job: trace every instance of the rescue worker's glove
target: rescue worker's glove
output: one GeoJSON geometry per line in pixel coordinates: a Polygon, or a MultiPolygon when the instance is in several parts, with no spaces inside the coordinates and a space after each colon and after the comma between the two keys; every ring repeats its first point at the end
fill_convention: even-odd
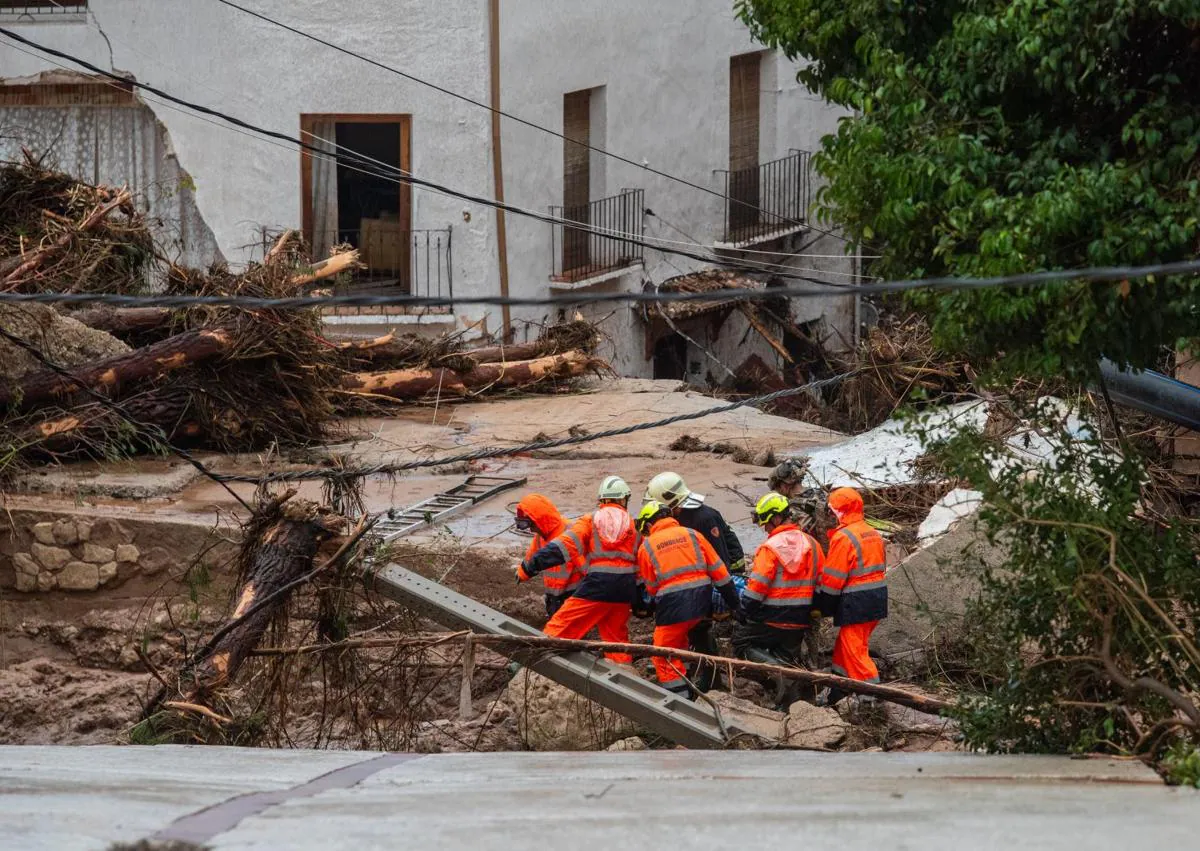
{"type": "Polygon", "coordinates": [[[744,575],[747,568],[745,556],[729,566],[729,572],[732,574],[744,575]]]}
{"type": "Polygon", "coordinates": [[[524,562],[520,563],[515,570],[515,576],[517,584],[527,581],[533,577],[527,571],[524,562]]]}
{"type": "Polygon", "coordinates": [[[643,589],[639,589],[632,604],[632,614],[639,619],[645,619],[650,617],[654,614],[656,606],[656,601],[643,589]]]}
{"type": "Polygon", "coordinates": [[[736,618],[743,607],[743,602],[736,588],[731,581],[717,588],[725,604],[727,610],[736,618]]]}

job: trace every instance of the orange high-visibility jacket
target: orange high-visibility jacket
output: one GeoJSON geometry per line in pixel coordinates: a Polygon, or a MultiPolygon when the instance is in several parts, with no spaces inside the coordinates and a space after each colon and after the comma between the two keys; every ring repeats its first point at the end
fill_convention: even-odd
{"type": "Polygon", "coordinates": [[[604,504],[591,514],[580,517],[553,541],[542,548],[528,562],[535,573],[570,561],[583,563],[584,577],[574,595],[580,599],[601,602],[633,603],[639,601],[636,549],[640,541],[632,520],[626,510],[614,504],[604,504]]]}
{"type": "Polygon", "coordinates": [[[748,618],[779,628],[792,629],[805,628],[810,625],[813,598],[820,571],[825,561],[821,548],[816,540],[793,524],[784,524],[770,531],[768,538],[756,551],[753,566],[742,594],[743,603],[748,618]]]}
{"type": "MultiPolygon", "coordinates": [[[[567,530],[568,522],[548,498],[540,494],[528,494],[518,504],[518,510],[530,519],[537,530],[526,552],[523,565],[529,562],[538,551],[567,530]]],[[[581,558],[567,559],[560,564],[549,567],[541,572],[546,595],[559,598],[569,596],[577,589],[583,578],[583,563],[581,558]]]]}
{"type": "Polygon", "coordinates": [[[649,594],[655,598],[656,624],[665,626],[710,616],[712,607],[711,585],[734,599],[731,607],[736,608],[736,596],[728,569],[707,539],[698,532],[682,526],[674,518],[665,518],[653,524],[649,537],[644,539],[637,550],[640,575],[649,594]]]}
{"type": "Polygon", "coordinates": [[[820,578],[816,606],[823,614],[833,614],[835,625],[840,626],[871,622],[886,619],[888,608],[885,542],[880,534],[865,521],[862,497],[853,488],[839,488],[830,495],[828,502],[841,524],[830,533],[830,544],[820,578]]]}

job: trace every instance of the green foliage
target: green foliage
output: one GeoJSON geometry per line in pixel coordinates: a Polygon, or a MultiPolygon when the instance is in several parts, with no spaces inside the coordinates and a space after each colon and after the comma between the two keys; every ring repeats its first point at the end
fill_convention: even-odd
{"type": "Polygon", "coordinates": [[[1194,744],[1186,742],[1177,742],[1167,753],[1164,758],[1163,763],[1168,780],[1175,784],[1194,787],[1200,790],[1200,752],[1194,744]]]}
{"type": "Polygon", "coordinates": [[[975,431],[962,431],[937,449],[949,475],[965,478],[985,495],[980,517],[989,538],[1008,552],[1005,563],[983,570],[980,593],[966,622],[973,624],[977,661],[991,685],[963,702],[962,724],[968,744],[988,750],[1049,752],[1094,751],[1153,753],[1178,732],[1200,733],[1200,652],[1197,648],[1200,595],[1197,558],[1200,539],[1195,521],[1156,517],[1148,508],[1146,471],[1138,461],[1112,454],[1096,440],[1072,432],[1042,411],[1033,415],[1057,456],[1048,468],[1012,462],[997,439],[975,431]]]}
{"type": "MultiPolygon", "coordinates": [[[[1145,264],[1193,258],[1200,242],[1200,43],[1200,0],[783,0],[737,0],[735,6],[758,40],[808,64],[799,79],[831,101],[853,110],[814,161],[829,183],[817,195],[822,214],[883,254],[873,272],[890,277],[949,275],[985,276],[1054,268],[1145,264]]],[[[1200,278],[1192,276],[1098,284],[1074,283],[1046,287],[919,294],[912,300],[931,314],[938,345],[1023,373],[1088,375],[1101,355],[1142,367],[1154,366],[1165,348],[1198,337],[1200,278]]]]}

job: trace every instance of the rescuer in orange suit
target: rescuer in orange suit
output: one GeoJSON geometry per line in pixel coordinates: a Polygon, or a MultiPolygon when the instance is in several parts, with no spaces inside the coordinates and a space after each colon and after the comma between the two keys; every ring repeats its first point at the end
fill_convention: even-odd
{"type": "MultiPolygon", "coordinates": [[[[654,646],[687,649],[690,644],[689,634],[712,615],[712,586],[723,595],[730,610],[736,615],[740,608],[740,602],[727,568],[706,538],[694,530],[681,526],[666,506],[653,500],[646,503],[638,514],[637,528],[643,539],[638,549],[639,572],[647,592],[653,600],[656,627],[653,639],[654,646]]],[[[658,680],[663,687],[685,696],[692,696],[684,664],[677,658],[654,657],[653,662],[658,680]]]]}
{"type": "MultiPolygon", "coordinates": [[[[778,665],[797,665],[801,642],[810,628],[814,592],[825,557],[819,543],[792,521],[792,507],[787,497],[772,491],[757,502],[753,513],[754,521],[768,533],[767,540],[757,548],[742,596],[743,615],[733,633],[733,644],[736,655],[752,661],[778,665]]],[[[786,708],[797,696],[795,687],[788,687],[780,680],[775,703],[786,708]]]]}
{"type": "MultiPolygon", "coordinates": [[[[521,531],[533,533],[533,538],[528,547],[523,561],[516,569],[517,581],[528,581],[531,577],[524,565],[543,547],[563,534],[568,529],[568,522],[560,513],[552,501],[542,494],[527,494],[517,505],[515,525],[521,531]]],[[[583,578],[582,560],[577,557],[565,561],[561,564],[542,571],[547,616],[552,617],[569,597],[575,592],[583,578]]]]}
{"type": "MultiPolygon", "coordinates": [[[[838,488],[829,495],[828,505],[840,524],[829,533],[829,547],[818,585],[814,606],[824,615],[832,615],[834,624],[839,630],[834,646],[831,669],[834,674],[865,682],[879,682],[878,669],[869,654],[869,637],[881,620],[887,617],[888,603],[885,542],[880,533],[865,521],[862,496],[852,488],[838,488]]],[[[834,704],[845,694],[832,688],[827,703],[834,704]]]]}
{"type": "MultiPolygon", "coordinates": [[[[628,622],[633,606],[641,601],[636,552],[639,539],[627,508],[631,490],[621,477],[609,476],[600,484],[597,510],[578,519],[562,533],[523,562],[522,571],[530,577],[563,564],[574,562],[582,563],[584,575],[574,594],[558,609],[543,630],[549,636],[575,639],[584,637],[593,627],[597,628],[602,641],[628,643],[628,622]]],[[[632,656],[620,653],[605,653],[607,659],[620,664],[632,665],[632,656]]]]}

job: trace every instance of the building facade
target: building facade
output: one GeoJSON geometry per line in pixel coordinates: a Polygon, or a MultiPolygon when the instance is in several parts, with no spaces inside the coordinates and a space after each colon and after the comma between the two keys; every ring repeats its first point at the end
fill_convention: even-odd
{"type": "MultiPolygon", "coordinates": [[[[234,265],[259,257],[270,233],[301,227],[318,254],[347,241],[359,248],[368,267],[356,286],[426,295],[535,297],[670,288],[714,264],[670,253],[718,254],[724,264],[755,267],[758,281],[792,273],[829,284],[829,295],[791,303],[791,325],[846,344],[854,333],[856,263],[839,239],[814,228],[808,212],[815,192],[808,156],[837,125],[840,113],[796,83],[794,64],[753,42],[726,0],[606,0],[408,0],[384,4],[367,0],[245,0],[246,7],[462,96],[454,97],[211,0],[51,0],[17,3],[0,0],[0,25],[37,42],[252,123],[310,141],[322,154],[253,135],[97,78],[0,39],[0,153],[9,158],[27,144],[82,178],[133,185],[168,230],[181,259],[196,266],[222,259],[234,265]],[[493,199],[580,225],[556,225],[455,197],[401,180],[405,173],[480,198],[493,199]],[[335,150],[357,157],[357,166],[323,154],[335,150]],[[651,244],[643,246],[612,234],[633,234],[651,244]],[[497,106],[522,121],[494,117],[497,106]]],[[[635,305],[580,306],[581,314],[600,321],[611,343],[604,353],[622,375],[725,379],[752,352],[779,366],[788,333],[774,325],[774,341],[751,331],[751,319],[736,310],[701,312],[679,326],[635,305]]],[[[522,339],[559,315],[545,308],[462,307],[440,313],[332,315],[329,321],[348,333],[469,327],[522,339]]]]}

